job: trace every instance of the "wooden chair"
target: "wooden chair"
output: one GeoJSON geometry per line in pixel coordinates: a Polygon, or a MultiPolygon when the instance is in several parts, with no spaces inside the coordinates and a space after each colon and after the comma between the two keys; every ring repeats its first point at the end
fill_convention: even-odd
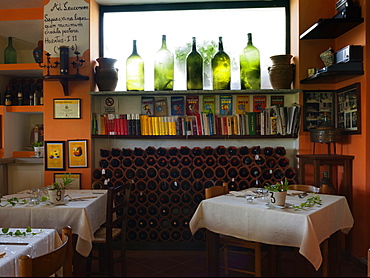
{"type": "Polygon", "coordinates": [[[116,187],[109,187],[107,197],[106,222],[94,233],[93,246],[93,250],[87,258],[86,271],[87,276],[92,275],[106,275],[109,277],[114,277],[114,263],[121,262],[121,276],[126,276],[126,226],[130,194],[131,190],[132,182],[128,183],[122,184],[116,187]],[[92,261],[99,261],[99,271],[94,271],[91,270],[92,261]],[[114,250],[119,250],[119,255],[114,254],[114,250]]]}
{"type": "Polygon", "coordinates": [[[291,190],[303,191],[309,193],[319,193],[320,189],[320,188],[317,187],[312,185],[295,184],[290,185],[290,187],[291,190]]]}
{"type": "Polygon", "coordinates": [[[28,255],[23,255],[19,257],[18,262],[18,277],[48,277],[52,275],[57,273],[58,270],[62,268],[62,277],[72,277],[72,258],[73,254],[72,239],[72,231],[71,227],[67,226],[62,229],[62,240],[63,244],[56,249],[48,253],[38,257],[32,258],[28,255]]]}
{"type": "MultiPolygon", "coordinates": [[[[221,265],[220,268],[224,269],[226,275],[230,271],[254,275],[254,276],[259,277],[261,276],[261,262],[262,258],[261,251],[261,243],[244,240],[239,239],[231,236],[220,235],[220,243],[222,246],[224,257],[224,265],[221,265]],[[229,266],[229,253],[244,254],[254,254],[254,269],[250,270],[232,267],[229,266]],[[233,247],[237,250],[234,250],[230,247],[233,247]]],[[[224,182],[222,186],[214,186],[205,189],[205,198],[207,199],[229,193],[228,184],[224,182]]]]}

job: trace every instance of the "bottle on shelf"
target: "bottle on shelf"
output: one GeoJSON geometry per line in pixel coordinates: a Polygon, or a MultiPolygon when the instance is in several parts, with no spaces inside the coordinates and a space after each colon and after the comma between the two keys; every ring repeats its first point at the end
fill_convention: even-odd
{"type": "Polygon", "coordinates": [[[323,171],[323,176],[320,182],[320,193],[325,194],[335,195],[337,194],[337,190],[336,189],[333,185],[327,171],[323,171]]]}
{"type": "Polygon", "coordinates": [[[155,56],[154,65],[154,90],[156,91],[169,90],[173,90],[174,72],[174,56],[167,48],[166,39],[166,35],[162,35],[162,46],[157,52],[155,56]]]}
{"type": "Polygon", "coordinates": [[[216,90],[230,90],[231,76],[231,67],[230,58],[228,54],[224,51],[223,46],[222,37],[219,37],[219,49],[212,59],[211,63],[212,67],[213,85],[213,89],[216,90]]]}
{"type": "Polygon", "coordinates": [[[189,53],[186,58],[186,74],[187,86],[187,90],[202,90],[203,88],[203,59],[199,52],[197,51],[196,46],[196,39],[194,36],[192,39],[192,49],[189,53]]]}
{"type": "Polygon", "coordinates": [[[8,44],[4,51],[4,64],[13,64],[17,63],[17,52],[15,48],[13,46],[13,39],[12,37],[8,37],[8,44]]]}
{"type": "Polygon", "coordinates": [[[244,49],[240,55],[240,71],[241,89],[261,89],[261,81],[260,58],[260,53],[258,49],[253,45],[252,38],[252,34],[248,32],[248,41],[247,45],[244,49]]]}
{"type": "Polygon", "coordinates": [[[18,91],[17,93],[18,103],[17,103],[19,106],[24,105],[24,99],[23,94],[24,94],[21,82],[19,85],[20,86],[18,91]]]}
{"type": "Polygon", "coordinates": [[[131,55],[127,58],[126,63],[126,87],[127,91],[144,91],[144,61],[138,53],[137,50],[136,40],[133,40],[133,50],[131,55]]]}

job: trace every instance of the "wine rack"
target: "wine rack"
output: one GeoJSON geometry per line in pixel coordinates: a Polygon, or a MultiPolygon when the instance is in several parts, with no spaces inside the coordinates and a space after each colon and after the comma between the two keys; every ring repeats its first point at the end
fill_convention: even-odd
{"type": "Polygon", "coordinates": [[[189,222],[198,205],[205,197],[204,192],[206,188],[227,182],[230,190],[240,190],[252,187],[262,187],[268,183],[273,184],[287,178],[290,184],[297,184],[297,170],[291,166],[284,147],[264,147],[256,146],[250,147],[244,146],[237,148],[233,146],[226,147],[221,145],[215,148],[209,147],[200,148],[196,147],[192,148],[186,147],[155,148],[151,146],[146,148],[100,149],[100,155],[99,168],[94,168],[92,185],[93,189],[103,189],[133,180],[134,182],[131,190],[127,238],[127,242],[200,242],[205,240],[205,232],[202,228],[192,235],[189,228],[189,222]]]}

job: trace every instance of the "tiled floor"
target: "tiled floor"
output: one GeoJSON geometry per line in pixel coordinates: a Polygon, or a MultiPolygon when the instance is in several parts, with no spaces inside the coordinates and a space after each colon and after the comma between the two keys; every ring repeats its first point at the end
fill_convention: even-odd
{"type": "MultiPolygon", "coordinates": [[[[207,277],[207,270],[206,251],[173,251],[165,250],[161,251],[143,250],[127,250],[127,273],[128,277],[207,277]]],[[[340,264],[340,277],[366,277],[366,266],[364,263],[359,265],[346,261],[343,259],[340,264]]],[[[279,277],[295,277],[301,275],[295,271],[294,265],[290,262],[281,266],[276,276],[279,277]]],[[[221,271],[221,277],[249,277],[245,274],[230,273],[226,275],[221,271]]],[[[245,263],[246,260],[239,256],[240,257],[232,258],[233,263],[245,263]]],[[[321,277],[320,273],[316,272],[311,269],[307,276],[312,277],[321,277]]],[[[264,262],[262,276],[268,276],[266,261],[264,262]]],[[[121,276],[117,266],[116,277],[121,276]]],[[[291,252],[284,254],[289,256],[291,252]]]]}

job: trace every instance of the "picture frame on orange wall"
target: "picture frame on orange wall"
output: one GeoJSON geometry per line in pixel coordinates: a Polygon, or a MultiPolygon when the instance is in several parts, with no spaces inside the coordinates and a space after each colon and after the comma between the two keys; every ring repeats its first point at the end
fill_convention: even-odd
{"type": "Polygon", "coordinates": [[[86,168],[88,165],[87,160],[88,162],[87,151],[87,140],[68,140],[68,167],[71,168],[86,168]]]}
{"type": "Polygon", "coordinates": [[[72,182],[69,184],[67,189],[79,190],[80,188],[81,183],[80,178],[81,180],[81,174],[79,173],[54,173],[54,182],[62,183],[65,176],[65,174],[70,174],[70,178],[72,179],[72,182]]]}
{"type": "Polygon", "coordinates": [[[45,146],[45,170],[48,171],[52,171],[59,170],[64,171],[65,169],[64,157],[65,155],[64,151],[65,147],[65,142],[63,141],[46,141],[44,142],[45,146]]]}

